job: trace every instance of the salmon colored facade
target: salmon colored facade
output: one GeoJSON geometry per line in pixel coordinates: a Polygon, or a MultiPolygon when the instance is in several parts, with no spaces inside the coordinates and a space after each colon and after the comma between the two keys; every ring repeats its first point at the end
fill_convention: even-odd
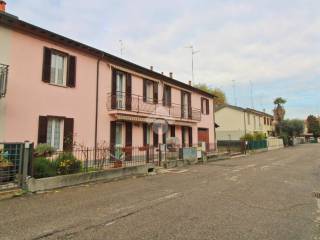
{"type": "Polygon", "coordinates": [[[0,142],[10,142],[31,141],[37,143],[47,142],[61,149],[67,147],[66,138],[69,133],[72,142],[86,146],[93,147],[102,144],[116,144],[136,146],[160,144],[167,141],[167,137],[176,137],[180,143],[185,145],[197,143],[204,138],[207,143],[214,143],[214,112],[213,97],[188,85],[116,57],[73,41],[39,28],[33,29],[30,24],[25,23],[4,13],[0,13],[0,64],[8,65],[6,93],[0,100],[0,142]],[[154,135],[154,129],[158,129],[158,135],[154,135]],[[163,132],[168,132],[166,137],[162,137],[163,132]],[[154,122],[158,123],[158,128],[154,128],[154,122]]]}

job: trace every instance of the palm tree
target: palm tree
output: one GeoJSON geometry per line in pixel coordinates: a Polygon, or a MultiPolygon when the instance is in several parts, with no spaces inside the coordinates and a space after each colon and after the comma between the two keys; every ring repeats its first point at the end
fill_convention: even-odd
{"type": "Polygon", "coordinates": [[[280,97],[279,97],[274,100],[274,104],[276,105],[273,111],[274,113],[274,123],[276,128],[276,132],[279,136],[280,132],[279,125],[284,119],[285,113],[286,113],[284,108],[283,106],[287,101],[287,100],[280,97]]]}

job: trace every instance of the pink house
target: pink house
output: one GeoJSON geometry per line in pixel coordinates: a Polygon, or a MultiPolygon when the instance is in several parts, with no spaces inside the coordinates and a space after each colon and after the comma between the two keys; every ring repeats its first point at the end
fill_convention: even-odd
{"type": "Polygon", "coordinates": [[[213,96],[189,85],[173,79],[172,74],[166,76],[156,72],[120,58],[20,20],[16,17],[5,12],[4,2],[0,1],[1,8],[0,15],[0,73],[0,142],[14,142],[28,140],[37,143],[48,143],[58,149],[70,149],[74,142],[90,147],[94,147],[100,144],[128,146],[156,145],[166,142],[169,137],[177,137],[182,145],[191,145],[199,142],[214,143],[214,113],[213,96]]]}

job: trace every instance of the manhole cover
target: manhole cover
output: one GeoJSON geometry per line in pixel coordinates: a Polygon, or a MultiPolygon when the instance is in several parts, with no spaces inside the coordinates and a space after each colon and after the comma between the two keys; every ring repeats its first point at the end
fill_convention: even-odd
{"type": "Polygon", "coordinates": [[[320,199],[320,192],[313,192],[313,196],[318,199],[320,199]]]}

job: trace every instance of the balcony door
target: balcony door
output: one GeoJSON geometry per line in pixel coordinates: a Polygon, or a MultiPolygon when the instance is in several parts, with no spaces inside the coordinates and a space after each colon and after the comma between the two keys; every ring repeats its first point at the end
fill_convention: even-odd
{"type": "Polygon", "coordinates": [[[191,117],[191,94],[187,92],[182,91],[181,94],[181,117],[185,119],[187,119],[191,117]]]}
{"type": "Polygon", "coordinates": [[[117,109],[125,109],[125,92],[126,76],[125,74],[121,72],[117,72],[116,79],[116,97],[117,109]]]}
{"type": "Polygon", "coordinates": [[[131,91],[132,93],[131,86],[131,75],[125,72],[119,70],[113,69],[112,86],[112,90],[111,99],[112,109],[127,110],[131,110],[131,104],[132,100],[131,91]]]}

